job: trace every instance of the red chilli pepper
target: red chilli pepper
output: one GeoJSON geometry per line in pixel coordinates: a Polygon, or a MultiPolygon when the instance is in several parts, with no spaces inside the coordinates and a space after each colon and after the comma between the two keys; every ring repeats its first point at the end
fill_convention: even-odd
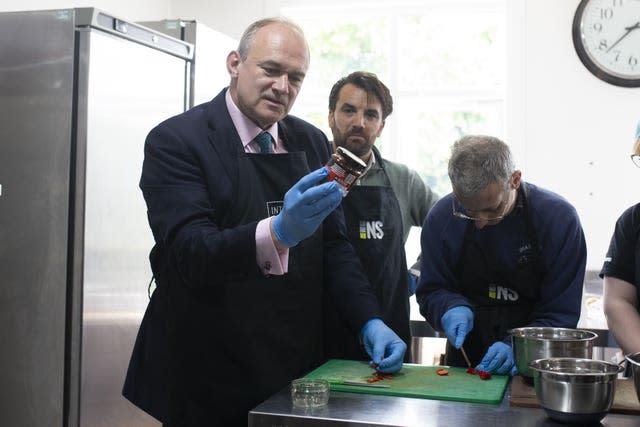
{"type": "Polygon", "coordinates": [[[370,377],[365,380],[369,383],[372,383],[388,379],[390,380],[394,378],[394,374],[385,374],[381,372],[377,371],[377,372],[373,373],[371,377],[370,377]]]}
{"type": "Polygon", "coordinates": [[[491,373],[484,371],[478,371],[478,374],[482,380],[487,380],[491,379],[491,373]]]}
{"type": "Polygon", "coordinates": [[[441,368],[436,371],[437,375],[441,376],[445,376],[448,375],[449,371],[447,369],[441,368]]]}

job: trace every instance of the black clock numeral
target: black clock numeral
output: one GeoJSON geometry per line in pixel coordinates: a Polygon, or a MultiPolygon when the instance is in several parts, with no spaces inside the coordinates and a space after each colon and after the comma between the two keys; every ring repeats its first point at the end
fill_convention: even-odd
{"type": "Polygon", "coordinates": [[[631,67],[634,68],[638,65],[638,58],[634,57],[636,56],[631,55],[629,58],[628,62],[631,67]]]}
{"type": "Polygon", "coordinates": [[[608,44],[606,39],[601,39],[599,43],[598,48],[600,50],[607,50],[608,44]]]}
{"type": "Polygon", "coordinates": [[[600,19],[611,19],[613,16],[613,9],[611,8],[601,8],[600,11],[600,19]]]}
{"type": "Polygon", "coordinates": [[[612,0],[612,7],[616,7],[623,6],[623,0],[612,0]]]}
{"type": "Polygon", "coordinates": [[[603,28],[602,23],[598,22],[596,22],[593,24],[593,28],[596,33],[600,33],[601,32],[603,28]]]}
{"type": "Polygon", "coordinates": [[[616,49],[617,50],[613,50],[614,57],[613,61],[616,62],[618,62],[620,55],[621,52],[620,51],[616,49]]]}

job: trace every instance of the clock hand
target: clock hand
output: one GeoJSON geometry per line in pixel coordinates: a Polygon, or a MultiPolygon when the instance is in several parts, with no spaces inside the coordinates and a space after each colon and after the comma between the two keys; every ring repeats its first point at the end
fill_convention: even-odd
{"type": "Polygon", "coordinates": [[[629,34],[631,32],[636,29],[640,29],[640,20],[633,25],[634,26],[627,27],[625,28],[626,32],[614,43],[606,50],[607,53],[629,34]]]}

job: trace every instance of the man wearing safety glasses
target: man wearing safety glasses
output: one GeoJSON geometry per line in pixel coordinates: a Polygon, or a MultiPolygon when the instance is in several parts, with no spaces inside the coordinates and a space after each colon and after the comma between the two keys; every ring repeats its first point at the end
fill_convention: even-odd
{"type": "Polygon", "coordinates": [[[466,366],[461,350],[462,346],[476,369],[493,373],[515,375],[517,371],[508,331],[512,328],[543,326],[575,328],[579,319],[586,262],[586,243],[576,209],[558,194],[523,181],[509,148],[504,142],[492,136],[470,135],[462,138],[453,145],[448,170],[453,192],[442,198],[429,212],[422,229],[421,247],[422,251],[421,273],[416,294],[421,312],[434,328],[444,332],[447,338],[446,365],[466,366]]]}

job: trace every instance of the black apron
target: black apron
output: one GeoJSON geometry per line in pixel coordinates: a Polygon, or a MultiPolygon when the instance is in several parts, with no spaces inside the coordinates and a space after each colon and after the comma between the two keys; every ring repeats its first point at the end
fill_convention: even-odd
{"type": "MultiPolygon", "coordinates": [[[[403,227],[400,207],[385,170],[383,161],[374,146],[373,152],[384,173],[386,186],[371,186],[353,185],[342,203],[345,216],[348,236],[362,264],[383,312],[383,320],[408,345],[404,360],[410,362],[410,346],[411,342],[409,320],[409,304],[407,266],[403,240],[403,227]]],[[[346,322],[339,317],[330,301],[326,305],[331,312],[327,314],[328,324],[326,336],[327,357],[369,360],[359,339],[359,334],[351,331],[346,327],[346,322]]]]}
{"type": "MultiPolygon", "coordinates": [[[[507,337],[507,331],[512,328],[522,327],[528,324],[534,307],[540,298],[539,292],[545,271],[544,264],[537,236],[533,227],[528,207],[526,183],[523,182],[519,194],[522,205],[522,234],[526,235],[530,249],[519,255],[516,269],[508,269],[492,261],[479,247],[473,238],[474,223],[469,221],[465,233],[462,254],[457,270],[460,274],[460,288],[473,305],[474,317],[474,329],[467,335],[463,346],[473,366],[479,364],[490,345],[507,337]]],[[[467,367],[462,354],[447,341],[446,365],[467,367]]]]}
{"type": "MultiPolygon", "coordinates": [[[[246,426],[249,410],[289,384],[291,380],[304,374],[319,364],[323,356],[321,323],[323,290],[322,232],[320,227],[314,234],[289,251],[288,274],[268,277],[249,272],[230,275],[209,289],[176,290],[169,298],[169,305],[174,323],[169,330],[170,344],[181,349],[170,358],[169,414],[165,426],[246,426]]],[[[220,230],[241,226],[277,213],[281,208],[285,192],[303,176],[309,172],[304,151],[281,154],[247,154],[242,151],[239,155],[239,182],[236,199],[219,223],[220,230]]],[[[179,283],[176,288],[186,286],[179,283]]]]}

